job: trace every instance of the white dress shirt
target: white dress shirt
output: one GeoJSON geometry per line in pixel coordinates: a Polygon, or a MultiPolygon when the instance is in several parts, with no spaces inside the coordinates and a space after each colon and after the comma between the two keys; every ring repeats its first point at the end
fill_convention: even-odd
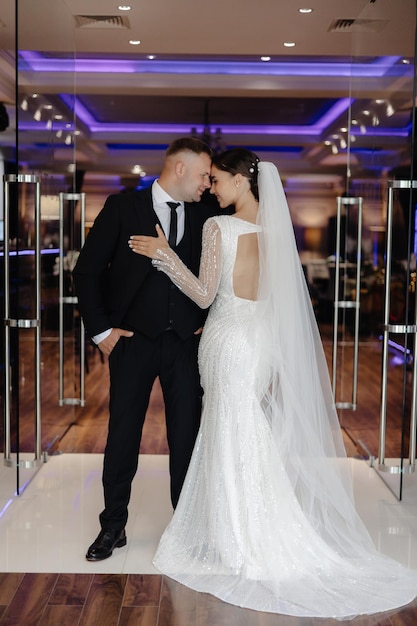
{"type": "MultiPolygon", "coordinates": [[[[169,194],[162,189],[157,180],[155,180],[152,186],[152,192],[153,206],[163,229],[166,237],[168,240],[170,225],[171,210],[167,203],[168,202],[179,202],[172,198],[169,194]]],[[[177,240],[177,245],[184,235],[185,221],[184,203],[182,201],[176,209],[177,215],[177,240]]]]}
{"type": "MultiPolygon", "coordinates": [[[[153,207],[157,215],[167,239],[169,235],[171,213],[171,209],[167,204],[167,202],[179,202],[172,198],[169,194],[162,189],[157,180],[155,180],[152,185],[152,195],[153,207]]],[[[185,223],[185,218],[184,203],[182,201],[176,209],[177,213],[177,245],[184,235],[185,223]]],[[[95,343],[98,344],[111,334],[111,328],[97,335],[92,338],[95,343]]],[[[140,233],[131,233],[134,234],[142,234],[140,233]]]]}

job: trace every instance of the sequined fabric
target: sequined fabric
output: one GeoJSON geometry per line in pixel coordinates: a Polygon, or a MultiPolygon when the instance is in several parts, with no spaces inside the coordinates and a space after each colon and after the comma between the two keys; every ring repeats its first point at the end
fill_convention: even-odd
{"type": "Polygon", "coordinates": [[[186,267],[171,248],[165,248],[157,251],[158,257],[151,262],[158,270],[163,271],[168,274],[177,287],[197,303],[200,307],[204,309],[209,307],[213,301],[217,293],[221,274],[221,243],[219,227],[214,219],[210,219],[205,223],[203,231],[203,239],[205,244],[202,250],[202,256],[200,262],[200,269],[198,278],[191,272],[186,267]]]}
{"type": "Polygon", "coordinates": [[[171,251],[160,253],[158,269],[165,271],[180,288],[202,306],[211,306],[201,339],[199,357],[202,385],[205,391],[202,421],[191,463],[177,509],[159,544],[154,563],[161,572],[198,591],[207,592],[236,605],[259,610],[302,616],[334,617],[338,619],[389,609],[401,596],[404,585],[404,603],[413,597],[416,587],[415,574],[408,576],[398,564],[370,550],[353,554],[351,558],[326,543],[302,510],[259,400],[257,365],[259,350],[256,326],[258,303],[236,297],[233,291],[233,272],[239,235],[260,230],[257,226],[231,216],[222,216],[210,219],[204,230],[202,265],[199,279],[194,278],[171,251]]]}

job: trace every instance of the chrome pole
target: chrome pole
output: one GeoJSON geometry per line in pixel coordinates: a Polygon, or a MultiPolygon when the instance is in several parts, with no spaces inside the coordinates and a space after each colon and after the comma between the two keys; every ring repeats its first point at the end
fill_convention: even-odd
{"type": "Polygon", "coordinates": [[[409,465],[414,468],[416,460],[416,431],[417,423],[416,425],[417,415],[417,361],[416,356],[417,340],[416,342],[417,334],[416,335],[417,327],[417,290],[416,288],[415,297],[414,336],[413,347],[414,345],[413,372],[412,401],[411,404],[411,414],[409,438],[409,465]]]}
{"type": "Polygon", "coordinates": [[[35,460],[41,460],[41,371],[40,367],[41,361],[41,233],[41,216],[40,212],[41,206],[41,196],[40,185],[39,181],[36,185],[35,216],[35,313],[37,322],[35,328],[35,439],[36,443],[35,454],[35,460]]]}
{"type": "Polygon", "coordinates": [[[383,333],[382,360],[381,404],[378,461],[380,468],[385,468],[386,429],[387,391],[388,363],[388,345],[389,337],[388,328],[390,309],[390,293],[391,271],[392,233],[393,199],[391,181],[388,181],[388,200],[386,225],[386,256],[385,267],[384,310],[383,333]]]}
{"type": "MultiPolygon", "coordinates": [[[[415,471],[415,456],[416,436],[417,374],[416,355],[414,354],[411,413],[410,426],[409,465],[388,465],[385,458],[387,413],[388,359],[389,338],[390,334],[414,334],[414,345],[416,345],[417,317],[412,325],[402,324],[390,324],[390,295],[392,252],[393,197],[394,189],[417,189],[417,181],[402,180],[388,181],[387,228],[385,274],[384,313],[382,367],[381,396],[380,425],[378,460],[378,469],[392,474],[405,473],[411,473],[415,471]]],[[[415,314],[417,316],[417,307],[415,314]]]]}
{"type": "MultiPolygon", "coordinates": [[[[362,232],[362,198],[342,197],[337,197],[337,204],[336,252],[335,269],[334,321],[333,346],[332,381],[332,389],[336,407],[343,409],[356,409],[357,403],[358,350],[359,346],[359,328],[360,294],[361,258],[362,232]],[[343,300],[339,300],[340,286],[340,247],[341,227],[342,207],[345,207],[347,216],[349,215],[348,206],[358,206],[357,245],[356,276],[356,290],[355,300],[347,300],[345,290],[343,290],[343,300]],[[338,332],[339,311],[344,309],[355,309],[354,326],[354,347],[352,381],[352,393],[350,401],[343,400],[337,401],[337,380],[338,332]]],[[[346,268],[348,261],[344,257],[342,265],[346,268]]]]}
{"type": "Polygon", "coordinates": [[[68,405],[85,405],[85,374],[84,370],[85,358],[85,341],[84,325],[81,319],[80,321],[79,331],[80,361],[79,369],[80,373],[79,384],[80,388],[79,397],[65,397],[64,384],[64,305],[70,305],[74,306],[78,304],[78,299],[75,295],[67,296],[64,292],[64,201],[80,201],[80,227],[81,231],[80,236],[81,248],[84,243],[85,235],[85,193],[60,193],[59,196],[59,406],[68,405]]]}
{"type": "Polygon", "coordinates": [[[40,343],[41,321],[40,315],[41,281],[40,250],[40,177],[33,175],[7,175],[3,177],[5,190],[4,217],[4,237],[5,273],[4,290],[5,310],[4,321],[5,331],[4,335],[5,349],[5,429],[4,464],[9,467],[16,467],[33,468],[41,464],[43,459],[41,451],[41,406],[40,383],[40,343]],[[10,317],[10,199],[9,184],[35,184],[35,190],[35,317],[31,319],[18,319],[10,317]],[[23,329],[35,329],[34,371],[35,399],[34,414],[35,424],[34,459],[30,461],[20,460],[16,463],[11,456],[11,430],[10,426],[11,412],[10,339],[10,328],[23,329]]]}
{"type": "Polygon", "coordinates": [[[336,401],[337,377],[337,361],[338,339],[338,329],[339,307],[339,280],[340,258],[340,237],[341,229],[340,225],[341,221],[341,202],[342,198],[338,196],[337,201],[336,235],[335,271],[334,302],[334,316],[333,339],[333,353],[332,376],[332,389],[334,398],[336,401]]]}
{"type": "Polygon", "coordinates": [[[6,465],[11,459],[11,438],[10,427],[11,405],[10,392],[11,394],[11,374],[10,369],[11,365],[10,358],[10,327],[7,321],[10,317],[10,266],[9,262],[10,246],[10,234],[9,230],[10,216],[9,179],[5,176],[3,177],[4,183],[4,271],[5,275],[4,282],[4,331],[5,357],[5,404],[4,427],[4,461],[6,465]]]}
{"type": "Polygon", "coordinates": [[[361,278],[362,244],[362,200],[361,196],[358,200],[358,218],[357,241],[357,256],[356,279],[355,319],[354,350],[353,382],[352,387],[352,408],[356,408],[357,404],[357,389],[358,367],[359,339],[360,309],[361,278]]]}

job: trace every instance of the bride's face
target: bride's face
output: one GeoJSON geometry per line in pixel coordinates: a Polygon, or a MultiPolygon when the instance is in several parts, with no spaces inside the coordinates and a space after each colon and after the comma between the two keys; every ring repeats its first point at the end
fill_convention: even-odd
{"type": "Polygon", "coordinates": [[[228,172],[217,169],[214,165],[211,168],[211,184],[210,193],[215,195],[221,208],[226,208],[231,205],[235,204],[237,187],[236,184],[236,176],[234,176],[228,172]]]}

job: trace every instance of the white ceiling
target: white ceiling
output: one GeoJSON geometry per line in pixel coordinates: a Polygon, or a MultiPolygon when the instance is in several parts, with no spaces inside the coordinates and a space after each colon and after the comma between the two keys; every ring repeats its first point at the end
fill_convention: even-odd
{"type": "MultiPolygon", "coordinates": [[[[19,0],[18,4],[19,48],[63,53],[75,49],[79,52],[106,53],[131,53],[127,39],[141,39],[140,54],[237,55],[285,54],[282,45],[284,41],[296,41],[296,55],[348,56],[352,54],[366,56],[413,54],[414,46],[413,19],[415,7],[414,0],[312,0],[306,3],[293,0],[196,0],[135,0],[131,2],[133,9],[128,12],[119,12],[117,0],[19,0]],[[76,16],[121,16],[129,20],[128,28],[112,28],[110,37],[104,28],[74,28],[74,18],[76,16]],[[356,19],[356,24],[345,32],[328,32],[332,22],[341,19],[356,19]],[[366,33],[352,50],[352,33],[366,33]],[[305,6],[315,8],[311,15],[299,15],[298,8],[305,6]]],[[[14,41],[14,1],[2,0],[0,18],[5,25],[2,32],[2,48],[12,48],[14,41]]]]}
{"type": "MultiPolygon", "coordinates": [[[[98,123],[92,124],[77,118],[75,127],[82,132],[68,148],[43,124],[20,132],[21,150],[28,167],[57,169],[72,160],[88,171],[126,176],[134,163],[139,163],[151,175],[156,175],[160,167],[163,146],[184,131],[178,120],[189,114],[190,125],[203,125],[203,103],[209,101],[209,120],[212,126],[247,125],[250,113],[252,130],[242,135],[223,133],[226,144],[250,145],[266,151],[289,173],[339,172],[347,166],[346,150],[333,155],[324,145],[325,136],[347,121],[349,108],[342,118],[333,120],[320,134],[308,132],[318,106],[316,99],[328,100],[330,109],[339,98],[353,98],[352,116],[377,99],[393,101],[398,112],[389,120],[383,120],[373,134],[357,140],[374,155],[365,157],[379,167],[385,157],[389,168],[407,159],[407,136],[393,136],[392,128],[405,128],[412,111],[412,77],[399,65],[404,57],[414,63],[415,17],[415,0],[299,0],[213,0],[207,3],[196,0],[133,0],[131,11],[122,12],[113,0],[18,0],[18,49],[25,51],[38,51],[47,57],[70,60],[72,68],[83,59],[104,59],[109,67],[97,66],[89,71],[63,71],[29,67],[19,72],[19,100],[36,92],[54,111],[69,114],[59,97],[63,94],[78,95],[98,123]],[[378,57],[391,58],[381,75],[357,76],[358,61],[374,68],[378,57]],[[172,126],[147,132],[139,124],[145,103],[149,106],[146,116],[159,115],[159,123],[172,126]],[[132,72],[120,71],[111,64],[122,59],[134,61],[132,72]],[[179,66],[173,71],[173,62],[178,61],[204,62],[199,68],[179,66]],[[280,128],[280,132],[264,133],[267,116],[272,129],[280,128]],[[308,16],[297,11],[304,5],[315,9],[308,16]],[[120,125],[125,120],[137,125],[128,130],[120,125]],[[272,56],[269,64],[259,61],[261,55],[272,56]],[[331,63],[334,72],[322,69],[325,61],[331,63]],[[283,44],[289,41],[295,42],[295,48],[285,48],[283,44]],[[131,39],[141,40],[140,46],[129,45],[131,39]],[[119,121],[111,128],[105,124],[110,119],[119,121]],[[295,120],[283,130],[293,111],[295,120]],[[216,68],[203,64],[216,60],[216,68]],[[255,123],[257,101],[260,118],[255,123]],[[155,55],[154,62],[147,59],[149,54],[155,55]],[[294,134],[295,125],[302,130],[294,134]],[[272,120],[274,108],[278,117],[272,120]],[[118,145],[116,153],[110,146],[118,145]]],[[[2,0],[0,8],[0,100],[6,103],[10,119],[9,130],[0,134],[0,145],[5,148],[15,141],[15,79],[13,50],[15,45],[14,0],[2,0]]],[[[19,110],[19,125],[29,116],[19,110]]]]}

